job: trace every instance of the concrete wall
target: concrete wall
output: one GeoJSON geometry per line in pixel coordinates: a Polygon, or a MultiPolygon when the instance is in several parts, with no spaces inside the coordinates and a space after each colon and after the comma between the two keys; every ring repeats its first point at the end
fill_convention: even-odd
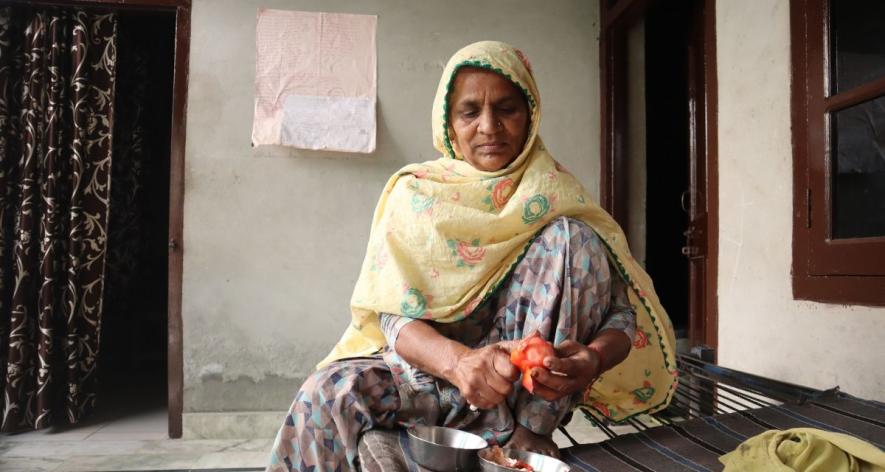
{"type": "Polygon", "coordinates": [[[885,350],[880,342],[885,329],[885,309],[794,301],[791,294],[792,162],[790,108],[789,0],[718,1],[717,6],[717,55],[719,82],[719,199],[720,203],[719,306],[719,361],[723,365],[818,388],[838,386],[854,395],[885,401],[885,350]]]}
{"type": "Polygon", "coordinates": [[[597,1],[577,0],[412,1],[408,0],[193,0],[187,129],[183,299],[185,412],[285,410],[300,384],[340,335],[349,319],[349,299],[364,253],[373,207],[387,177],[404,164],[438,157],[431,144],[430,117],[431,104],[441,70],[450,55],[465,44],[485,38],[508,41],[525,50],[536,71],[546,113],[541,133],[551,150],[594,194],[598,192],[599,134],[597,1]],[[258,7],[301,10],[378,14],[378,148],[373,155],[352,155],[250,147],[253,98],[255,15],[258,7]]]}

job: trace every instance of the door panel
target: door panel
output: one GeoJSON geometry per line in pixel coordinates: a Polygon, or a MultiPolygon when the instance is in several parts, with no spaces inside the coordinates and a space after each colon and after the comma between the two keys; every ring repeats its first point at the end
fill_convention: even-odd
{"type": "MultiPolygon", "coordinates": [[[[649,269],[665,307],[677,325],[680,320],[691,345],[716,346],[717,330],[716,272],[718,240],[716,141],[715,0],[697,0],[682,2],[619,0],[614,8],[601,3],[602,25],[601,38],[602,124],[601,203],[627,231],[637,231],[628,210],[637,206],[629,198],[640,197],[647,201],[647,234],[638,236],[646,242],[649,269]],[[646,33],[646,66],[647,108],[657,96],[663,102],[678,94],[677,116],[655,115],[651,108],[646,111],[647,141],[647,196],[631,188],[630,158],[635,158],[628,128],[632,120],[628,103],[630,87],[627,48],[629,31],[637,24],[652,25],[657,16],[661,28],[671,28],[670,35],[655,36],[667,41],[666,55],[676,58],[668,72],[677,72],[668,80],[652,72],[653,48],[661,53],[660,45],[646,33]],[[654,246],[660,238],[674,237],[674,243],[656,250],[654,246]],[[669,154],[656,148],[661,141],[672,148],[669,154]],[[660,179],[673,179],[666,185],[660,185],[660,179]],[[682,281],[674,284],[674,277],[682,281]]],[[[637,240],[637,234],[627,234],[631,241],[637,240]]]]}

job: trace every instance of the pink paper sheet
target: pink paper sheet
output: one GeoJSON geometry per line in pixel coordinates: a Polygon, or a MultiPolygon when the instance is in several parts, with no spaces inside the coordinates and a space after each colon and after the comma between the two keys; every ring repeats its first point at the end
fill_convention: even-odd
{"type": "Polygon", "coordinates": [[[375,113],[376,91],[376,36],[377,16],[367,15],[289,11],[261,9],[258,13],[256,35],[255,111],[252,135],[253,145],[271,144],[313,149],[368,153],[374,151],[376,128],[375,113]]]}

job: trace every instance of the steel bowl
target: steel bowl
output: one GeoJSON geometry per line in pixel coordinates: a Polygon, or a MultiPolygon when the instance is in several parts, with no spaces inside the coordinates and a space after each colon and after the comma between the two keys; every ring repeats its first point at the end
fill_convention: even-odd
{"type": "MultiPolygon", "coordinates": [[[[508,457],[520,460],[528,464],[533,468],[535,472],[569,472],[570,468],[567,464],[559,460],[549,456],[537,453],[512,449],[504,449],[503,452],[508,457]]],[[[491,448],[482,450],[478,453],[480,470],[488,472],[510,472],[521,470],[500,465],[486,458],[490,452],[491,448]]]]}
{"type": "Polygon", "coordinates": [[[477,452],[488,447],[488,443],[484,439],[477,435],[451,428],[432,426],[415,426],[408,429],[408,448],[413,460],[425,468],[437,471],[476,471],[478,463],[477,452]]]}

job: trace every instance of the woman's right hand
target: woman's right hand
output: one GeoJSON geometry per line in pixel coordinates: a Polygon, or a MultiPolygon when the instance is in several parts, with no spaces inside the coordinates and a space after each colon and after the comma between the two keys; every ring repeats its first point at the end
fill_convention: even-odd
{"type": "Polygon", "coordinates": [[[520,372],[510,361],[509,346],[505,343],[496,343],[476,349],[469,349],[460,354],[457,358],[449,380],[457,388],[468,403],[482,409],[491,409],[504,401],[513,388],[513,383],[519,378],[520,372]]]}

